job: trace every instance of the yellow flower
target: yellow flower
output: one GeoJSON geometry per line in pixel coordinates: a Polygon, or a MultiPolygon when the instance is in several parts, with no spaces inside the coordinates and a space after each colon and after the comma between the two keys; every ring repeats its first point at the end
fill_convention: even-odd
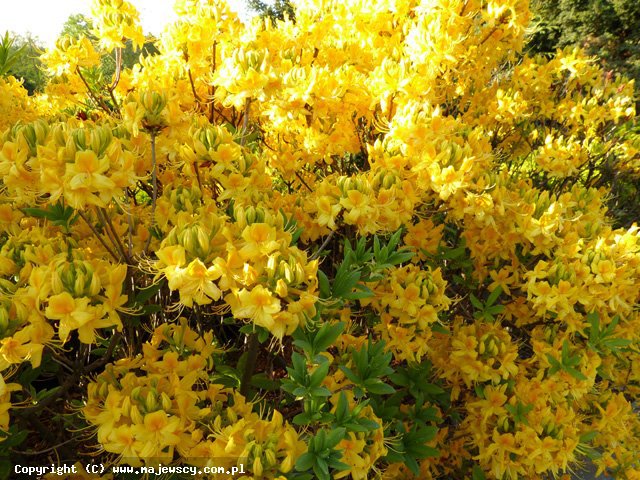
{"type": "Polygon", "coordinates": [[[140,452],[140,457],[147,458],[162,456],[161,454],[167,446],[173,447],[179,443],[181,430],[180,425],[180,419],[176,416],[170,416],[163,410],[159,410],[154,412],[145,414],[143,424],[131,426],[131,430],[135,436],[136,440],[140,442],[143,446],[140,452]]]}
{"type": "Polygon", "coordinates": [[[90,299],[86,297],[75,299],[68,292],[64,292],[49,298],[45,314],[49,318],[55,320],[59,320],[58,333],[59,338],[64,342],[68,339],[69,333],[73,330],[78,330],[80,341],[86,344],[90,344],[95,343],[96,329],[101,328],[115,326],[121,329],[122,325],[118,315],[105,316],[104,306],[100,305],[96,306],[90,305],[90,299]]]}
{"type": "Polygon", "coordinates": [[[193,306],[193,301],[199,305],[205,305],[221,298],[221,291],[214,282],[220,277],[221,273],[216,265],[207,268],[199,259],[195,259],[188,265],[186,269],[176,269],[175,273],[180,272],[176,275],[166,276],[169,280],[169,288],[180,291],[180,299],[183,304],[190,307],[193,306]]]}
{"type": "Polygon", "coordinates": [[[67,164],[64,177],[65,183],[65,188],[64,193],[71,206],[78,209],[83,208],[88,204],[93,204],[102,207],[106,207],[106,203],[112,198],[115,192],[115,183],[103,174],[108,170],[110,165],[107,157],[98,158],[95,152],[89,150],[77,152],[75,158],[75,163],[67,164]]]}
{"type": "Polygon", "coordinates": [[[268,255],[275,250],[279,248],[280,244],[276,240],[276,229],[265,223],[254,223],[244,228],[242,233],[242,237],[246,242],[240,250],[240,254],[243,259],[253,259],[260,255],[268,255]]]}
{"type": "Polygon", "coordinates": [[[251,319],[255,324],[263,327],[270,331],[274,330],[274,315],[282,310],[280,300],[276,297],[267,289],[258,284],[250,291],[243,289],[234,294],[227,296],[227,302],[231,305],[233,315],[237,318],[244,318],[251,319]]]}

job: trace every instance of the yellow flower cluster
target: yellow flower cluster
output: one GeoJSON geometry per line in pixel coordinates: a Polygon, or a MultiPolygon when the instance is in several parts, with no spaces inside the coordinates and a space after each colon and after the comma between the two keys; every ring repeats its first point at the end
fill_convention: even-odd
{"type": "Polygon", "coordinates": [[[229,306],[234,317],[251,321],[255,325],[266,329],[279,339],[305,324],[307,318],[315,315],[317,279],[317,261],[308,261],[306,253],[291,245],[291,233],[284,229],[284,218],[280,215],[274,215],[261,207],[244,208],[239,206],[234,209],[232,221],[212,208],[203,208],[187,223],[179,224],[171,230],[156,252],[159,260],[153,269],[166,278],[170,289],[179,291],[181,304],[190,307],[194,304],[207,305],[224,297],[224,302],[229,306]]]}
{"type": "Polygon", "coordinates": [[[28,93],[14,77],[0,78],[0,112],[2,112],[2,116],[0,116],[0,132],[19,121],[29,121],[34,120],[37,114],[37,110],[28,97],[28,93]]]}
{"type": "Polygon", "coordinates": [[[446,283],[443,279],[439,269],[431,271],[412,265],[404,267],[392,269],[387,276],[372,287],[376,295],[371,301],[367,300],[360,302],[366,305],[370,303],[372,307],[380,316],[380,322],[374,327],[398,361],[419,362],[428,352],[428,342],[432,335],[431,326],[438,321],[438,315],[447,310],[451,301],[445,294],[446,283]]]}
{"type": "Polygon", "coordinates": [[[160,463],[167,465],[180,458],[189,464],[199,466],[238,467],[240,463],[246,466],[256,478],[274,478],[280,472],[285,473],[291,470],[294,461],[305,449],[295,430],[285,422],[279,412],[274,411],[271,420],[264,420],[252,411],[253,405],[237,392],[210,382],[209,375],[215,370],[213,357],[218,351],[213,344],[213,334],[209,332],[199,335],[187,326],[183,317],[178,323],[162,325],[156,329],[150,341],[144,344],[142,356],[123,359],[109,365],[88,388],[88,400],[82,411],[86,419],[97,428],[97,440],[107,452],[118,455],[120,461],[134,466],[143,464],[156,465],[160,463]]]}
{"type": "MultiPolygon", "coordinates": [[[[449,478],[538,479],[568,475],[589,457],[601,472],[617,478],[639,478],[640,421],[634,407],[640,397],[640,228],[620,219],[610,197],[626,190],[620,184],[640,172],[640,149],[632,82],[606,74],[579,50],[561,49],[553,58],[531,57],[522,51],[531,18],[527,0],[299,0],[294,20],[241,22],[224,0],[177,0],[178,19],[156,41],[158,53],[142,58],[133,69],[121,68],[123,45],[130,39],[137,48],[144,42],[137,12],[127,0],[93,1],[97,41],[63,38],[44,57],[52,78],[44,94],[31,98],[13,77],[0,78],[0,439],[10,428],[32,430],[33,419],[55,426],[67,408],[60,395],[79,402],[104,454],[133,465],[184,462],[202,465],[225,458],[245,459],[249,478],[278,478],[299,473],[324,478],[449,478]],[[86,75],[109,51],[116,57],[116,74],[103,87],[86,75]],[[61,387],[52,394],[26,365],[51,366],[61,387]],[[329,448],[313,435],[331,430],[345,434],[329,448]],[[337,318],[349,324],[348,333],[329,329],[337,318]],[[381,347],[374,360],[363,353],[369,344],[381,347]],[[11,403],[32,403],[26,414],[11,403]],[[398,231],[395,249],[384,242],[398,231]],[[89,360],[99,347],[106,357],[89,360]]],[[[29,438],[33,451],[49,448],[29,438]]]]}
{"type": "Polygon", "coordinates": [[[83,209],[90,206],[105,207],[114,197],[119,199],[124,189],[133,185],[137,178],[134,171],[134,154],[125,148],[120,140],[114,136],[110,125],[74,125],[73,121],[50,125],[41,120],[26,124],[18,124],[5,133],[0,154],[0,167],[7,190],[6,194],[20,202],[32,203],[40,196],[47,195],[49,202],[54,203],[61,198],[76,209],[83,209]]]}
{"type": "Polygon", "coordinates": [[[129,39],[133,41],[134,47],[138,48],[142,46],[144,42],[144,36],[139,21],[139,13],[131,3],[125,0],[97,0],[93,2],[92,11],[92,15],[96,19],[94,33],[99,40],[102,47],[109,51],[115,48],[124,48],[124,39],[129,39]]]}

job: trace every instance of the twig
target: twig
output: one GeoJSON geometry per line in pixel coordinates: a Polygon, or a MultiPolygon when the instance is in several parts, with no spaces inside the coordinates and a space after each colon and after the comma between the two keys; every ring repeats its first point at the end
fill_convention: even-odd
{"type": "Polygon", "coordinates": [[[122,63],[122,48],[116,48],[115,50],[116,64],[115,77],[114,81],[110,87],[108,91],[113,92],[117,86],[120,80],[122,63]]]}
{"type": "Polygon", "coordinates": [[[247,354],[245,366],[241,380],[240,390],[240,394],[246,397],[248,393],[255,368],[257,358],[259,343],[257,333],[250,333],[247,344],[247,354]]]}
{"type": "Polygon", "coordinates": [[[112,234],[118,249],[121,253],[125,261],[129,264],[131,263],[129,256],[127,254],[118,234],[109,217],[105,209],[101,207],[100,210],[105,224],[112,234]]]}
{"type": "Polygon", "coordinates": [[[319,248],[309,259],[311,261],[316,259],[319,258],[319,257],[321,253],[331,240],[335,233],[335,232],[336,231],[332,230],[319,248]]]}
{"type": "Polygon", "coordinates": [[[27,455],[40,455],[55,450],[60,447],[69,443],[73,442],[77,440],[77,438],[71,438],[67,440],[59,443],[55,445],[39,451],[30,452],[28,451],[22,451],[11,449],[11,451],[18,454],[27,455]]]}
{"type": "MultiPolygon", "coordinates": [[[[209,119],[211,124],[214,124],[215,118],[215,96],[216,88],[214,83],[212,83],[210,89],[211,102],[210,105],[209,119]]],[[[214,41],[212,48],[212,75],[216,70],[216,53],[217,41],[214,41]]]]}
{"type": "Polygon", "coordinates": [[[251,103],[251,99],[247,97],[246,101],[245,108],[243,115],[242,126],[242,137],[240,141],[240,145],[244,146],[246,142],[248,125],[249,115],[251,103]]]}
{"type": "Polygon", "coordinates": [[[81,72],[80,67],[76,67],[76,71],[86,87],[88,91],[89,95],[98,107],[102,108],[106,113],[110,114],[112,113],[106,104],[100,99],[95,95],[92,89],[86,80],[81,72]]]}
{"type": "Polygon", "coordinates": [[[193,94],[195,99],[198,103],[200,107],[201,107],[204,102],[203,102],[202,98],[198,95],[196,91],[193,77],[191,71],[189,67],[187,67],[187,71],[192,91],[193,94]]]}
{"type": "Polygon", "coordinates": [[[194,169],[196,176],[199,188],[201,192],[201,193],[205,193],[203,191],[201,179],[200,175],[199,168],[197,161],[195,162],[194,163],[194,169]]]}
{"type": "Polygon", "coordinates": [[[106,243],[102,237],[93,225],[81,211],[77,211],[81,217],[90,228],[96,237],[111,256],[118,262],[121,260],[118,258],[110,247],[106,243]]]}
{"type": "Polygon", "coordinates": [[[296,170],[295,174],[296,176],[307,189],[311,192],[313,192],[313,190],[311,188],[304,180],[296,170]]]}
{"type": "Polygon", "coordinates": [[[106,351],[101,357],[90,364],[86,366],[85,371],[90,372],[99,368],[107,364],[110,359],[112,354],[120,340],[122,336],[120,332],[116,332],[112,337],[106,351]]]}
{"type": "Polygon", "coordinates": [[[130,201],[129,210],[127,214],[128,220],[128,252],[129,258],[133,258],[133,245],[132,241],[133,231],[133,220],[131,212],[133,207],[133,206],[130,201]]]}
{"type": "MultiPolygon", "coordinates": [[[[153,189],[152,193],[151,226],[152,229],[155,225],[155,214],[157,198],[158,191],[157,180],[156,150],[155,142],[156,134],[155,132],[151,132],[151,139],[152,161],[152,183],[153,189]]],[[[145,254],[150,246],[152,234],[151,229],[144,248],[145,254]]]]}

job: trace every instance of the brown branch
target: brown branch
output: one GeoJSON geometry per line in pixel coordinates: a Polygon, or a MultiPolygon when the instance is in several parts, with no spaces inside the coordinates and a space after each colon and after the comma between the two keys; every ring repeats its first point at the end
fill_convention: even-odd
{"type": "Polygon", "coordinates": [[[189,67],[187,67],[188,78],[189,78],[191,88],[195,99],[198,103],[200,108],[202,108],[202,104],[204,103],[202,99],[197,93],[195,86],[193,77],[191,71],[189,67]]]}
{"type": "Polygon", "coordinates": [[[117,86],[120,80],[122,64],[122,48],[115,48],[116,65],[115,76],[114,81],[110,87],[109,86],[109,91],[112,93],[117,86]]]}
{"type": "MultiPolygon", "coordinates": [[[[152,195],[151,228],[155,227],[155,213],[158,193],[157,176],[156,148],[155,142],[156,133],[152,131],[151,136],[151,142],[152,164],[152,184],[153,188],[152,195]]],[[[152,234],[150,230],[144,249],[145,253],[147,252],[151,242],[152,234]]]]}
{"type": "Polygon", "coordinates": [[[295,174],[296,176],[305,187],[311,192],[313,192],[313,190],[311,188],[304,180],[296,170],[295,174]]]}
{"type": "Polygon", "coordinates": [[[332,230],[319,248],[309,259],[311,261],[317,259],[321,254],[324,249],[328,244],[334,236],[335,232],[336,231],[332,230]]]}
{"type": "Polygon", "coordinates": [[[103,109],[106,113],[110,114],[112,113],[109,109],[107,105],[102,100],[97,97],[88,83],[81,72],[80,67],[76,67],[76,71],[87,89],[88,93],[91,98],[96,104],[99,107],[103,109]]]}
{"type": "MultiPolygon", "coordinates": [[[[210,105],[209,120],[212,125],[215,121],[215,106],[214,108],[215,100],[215,96],[216,88],[213,81],[210,87],[210,92],[211,100],[210,105]]],[[[216,70],[216,53],[217,41],[214,41],[212,48],[212,75],[216,70]]]]}
{"type": "Polygon", "coordinates": [[[194,169],[196,176],[199,188],[202,194],[203,193],[204,193],[200,174],[199,167],[196,160],[196,162],[194,162],[194,169]]]}
{"type": "Polygon", "coordinates": [[[81,211],[77,211],[81,217],[90,228],[96,237],[111,256],[119,263],[121,259],[117,257],[113,251],[107,244],[99,233],[93,225],[81,211]]]}
{"type": "Polygon", "coordinates": [[[87,372],[93,371],[107,364],[110,359],[112,354],[120,340],[123,334],[116,332],[111,338],[109,345],[107,349],[103,355],[99,358],[90,364],[86,366],[84,370],[87,372]]]}
{"type": "Polygon", "coordinates": [[[102,207],[97,210],[101,214],[101,218],[105,225],[108,231],[111,232],[110,238],[116,247],[118,251],[122,254],[122,258],[126,261],[127,264],[131,264],[130,258],[129,258],[117,232],[110,219],[107,214],[106,210],[102,207]]]}

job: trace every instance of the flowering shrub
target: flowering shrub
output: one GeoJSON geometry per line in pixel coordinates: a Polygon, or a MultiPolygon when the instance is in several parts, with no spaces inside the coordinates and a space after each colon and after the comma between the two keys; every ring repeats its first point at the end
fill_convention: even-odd
{"type": "Polygon", "coordinates": [[[530,57],[521,50],[530,15],[525,0],[351,1],[298,0],[295,21],[241,23],[221,0],[177,0],[178,19],[157,40],[158,55],[147,56],[132,70],[121,68],[123,40],[143,43],[137,12],[126,0],[94,1],[96,42],[65,37],[45,56],[52,78],[44,94],[30,98],[13,78],[0,79],[0,458],[8,475],[12,463],[96,457],[105,464],[145,465],[244,466],[245,479],[407,478],[540,479],[567,476],[589,460],[615,479],[640,479],[640,419],[634,409],[640,393],[640,232],[637,225],[614,229],[606,207],[611,169],[640,175],[640,148],[631,82],[605,74],[578,50],[558,51],[554,58],[530,57]],[[96,68],[105,51],[116,58],[115,78],[103,79],[96,68]]]}

